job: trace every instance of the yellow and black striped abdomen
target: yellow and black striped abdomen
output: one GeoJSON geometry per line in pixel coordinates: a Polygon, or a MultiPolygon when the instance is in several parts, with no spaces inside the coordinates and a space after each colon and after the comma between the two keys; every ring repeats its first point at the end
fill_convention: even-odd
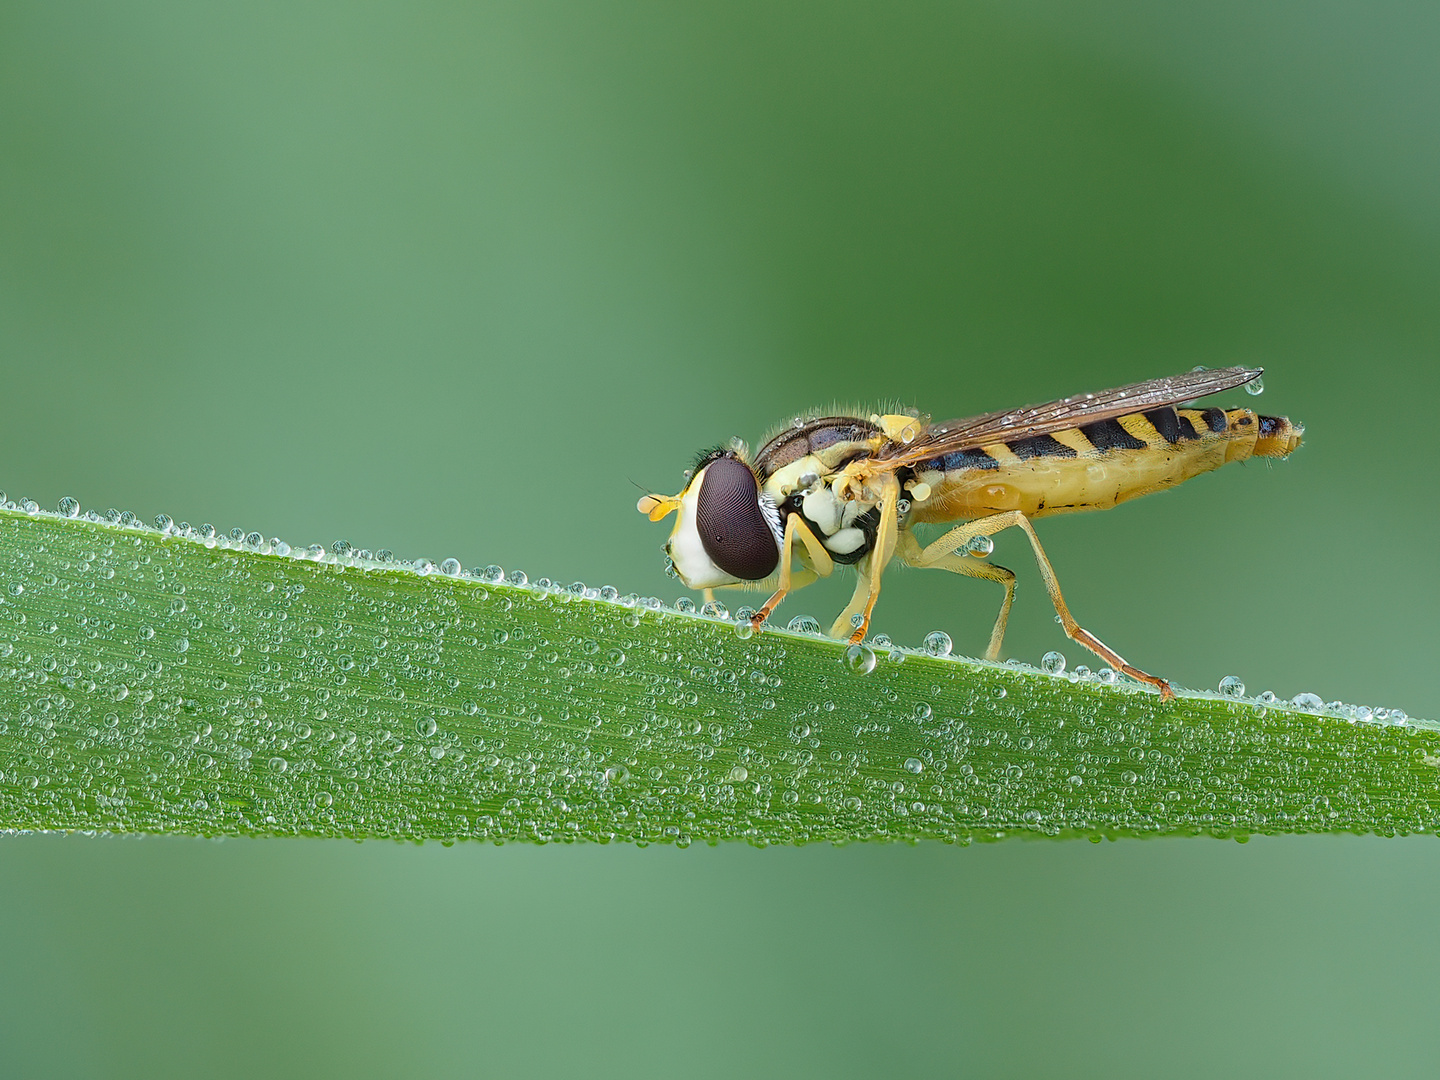
{"type": "Polygon", "coordinates": [[[1180,409],[1166,407],[1022,439],[945,454],[915,467],[916,479],[930,486],[930,498],[915,505],[911,520],[936,522],[964,520],[1016,509],[1031,517],[1110,507],[1123,501],[1166,488],[1230,462],[1256,455],[1284,457],[1300,443],[1301,430],[1284,418],[1258,416],[1249,409],[1180,409]]]}

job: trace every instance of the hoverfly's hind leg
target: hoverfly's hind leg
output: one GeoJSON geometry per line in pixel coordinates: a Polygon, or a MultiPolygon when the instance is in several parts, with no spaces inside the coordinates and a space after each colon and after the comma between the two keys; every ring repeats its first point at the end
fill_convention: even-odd
{"type": "Polygon", "coordinates": [[[942,550],[937,557],[927,560],[913,534],[906,532],[901,536],[896,555],[907,565],[919,568],[936,568],[975,578],[993,581],[1003,586],[1005,593],[985,654],[987,661],[998,661],[1015,593],[1015,574],[1006,568],[951,551],[942,550]]]}
{"type": "Polygon", "coordinates": [[[927,546],[921,554],[921,565],[935,565],[975,536],[991,536],[1010,527],[1020,527],[1029,538],[1045,587],[1067,636],[1098,656],[1113,668],[1139,681],[1155,687],[1160,691],[1162,701],[1173,699],[1174,693],[1168,682],[1144,672],[1130,664],[1077,622],[1068,610],[1052,568],[1028,518],[1017,510],[974,520],[951,530],[927,546]]]}
{"type": "Polygon", "coordinates": [[[833,571],[834,564],[828,552],[814,535],[798,514],[790,513],[787,518],[781,548],[778,579],[775,592],[751,618],[752,626],[758,630],[788,593],[812,583],[821,576],[829,576],[833,571]],[[797,537],[801,540],[811,565],[797,572],[793,571],[794,542],[797,537]]]}
{"type": "Polygon", "coordinates": [[[879,503],[881,513],[874,546],[870,552],[858,565],[860,579],[850,603],[832,626],[830,636],[838,638],[848,635],[850,644],[858,644],[864,639],[875,603],[878,598],[883,572],[896,547],[898,529],[897,506],[900,491],[899,482],[894,474],[884,475],[879,503]]]}

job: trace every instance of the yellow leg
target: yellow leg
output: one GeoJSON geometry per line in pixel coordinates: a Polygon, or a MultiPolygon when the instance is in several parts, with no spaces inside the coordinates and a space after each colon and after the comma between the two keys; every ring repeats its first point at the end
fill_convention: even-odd
{"type": "Polygon", "coordinates": [[[791,513],[787,517],[780,556],[779,575],[776,590],[761,608],[750,618],[754,628],[759,629],[788,593],[814,581],[819,576],[828,576],[833,570],[833,560],[798,514],[791,513]],[[792,573],[794,542],[797,536],[805,547],[814,569],[796,574],[792,573]]]}
{"type": "Polygon", "coordinates": [[[855,628],[853,618],[865,610],[869,598],[870,588],[869,561],[872,557],[868,556],[857,564],[858,577],[852,599],[833,624],[829,634],[833,638],[847,637],[855,628]]]}
{"type": "Polygon", "coordinates": [[[1162,701],[1172,699],[1175,693],[1166,681],[1146,673],[1130,664],[1091,633],[1080,626],[1068,610],[1052,568],[1028,518],[1017,510],[974,520],[951,530],[927,546],[920,554],[920,561],[912,565],[930,566],[939,565],[959,547],[975,536],[991,536],[1010,527],[1020,527],[1028,537],[1047,591],[1067,636],[1103,659],[1113,668],[1159,689],[1162,701]]]}
{"type": "Polygon", "coordinates": [[[882,575],[896,547],[897,535],[897,504],[900,490],[898,480],[892,472],[883,478],[879,504],[880,520],[873,549],[859,564],[861,578],[850,603],[833,625],[830,633],[832,637],[842,637],[848,633],[850,642],[856,645],[864,639],[875,603],[879,595],[882,575]],[[859,623],[852,626],[854,614],[864,615],[859,623]]]}
{"type": "Polygon", "coordinates": [[[1005,593],[985,655],[986,660],[995,661],[999,659],[1002,644],[1014,598],[1016,576],[1008,569],[970,557],[944,552],[937,558],[927,561],[914,535],[908,532],[901,534],[896,553],[906,565],[922,568],[937,568],[975,578],[997,582],[1004,587],[1005,593]]]}

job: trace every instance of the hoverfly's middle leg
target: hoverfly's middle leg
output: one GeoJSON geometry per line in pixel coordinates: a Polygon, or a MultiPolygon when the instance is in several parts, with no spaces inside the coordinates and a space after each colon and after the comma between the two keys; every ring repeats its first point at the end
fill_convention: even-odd
{"type": "Polygon", "coordinates": [[[814,581],[818,575],[827,577],[833,572],[834,564],[828,552],[798,514],[792,513],[787,516],[780,556],[779,573],[776,590],[761,608],[751,617],[751,625],[758,630],[788,593],[814,581]],[[811,572],[794,575],[792,569],[795,539],[797,535],[802,542],[812,568],[811,572]],[[803,580],[795,580],[803,574],[803,580]]]}
{"type": "Polygon", "coordinates": [[[938,557],[927,558],[913,534],[906,532],[901,536],[897,554],[906,565],[918,568],[936,568],[975,578],[997,582],[1004,587],[1005,593],[985,655],[985,660],[998,661],[1015,594],[1015,574],[1006,568],[948,550],[939,551],[938,557]]]}
{"type": "Polygon", "coordinates": [[[1175,695],[1168,682],[1138,669],[1078,624],[1065,603],[1052,567],[1028,518],[1020,511],[1010,511],[974,520],[954,528],[927,546],[921,554],[922,565],[935,565],[975,536],[991,536],[1010,527],[1019,527],[1025,532],[1030,542],[1046,589],[1067,636],[1106,661],[1111,667],[1160,690],[1162,701],[1172,700],[1175,695]]]}

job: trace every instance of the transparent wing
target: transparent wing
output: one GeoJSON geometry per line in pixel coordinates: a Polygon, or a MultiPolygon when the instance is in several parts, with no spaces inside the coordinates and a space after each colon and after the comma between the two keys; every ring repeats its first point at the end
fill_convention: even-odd
{"type": "Polygon", "coordinates": [[[1249,383],[1262,375],[1263,368],[1230,367],[1197,371],[1064,398],[1043,404],[948,421],[926,428],[912,444],[891,443],[878,456],[891,468],[919,463],[946,453],[1001,442],[1007,442],[1185,402],[1249,383]]]}

